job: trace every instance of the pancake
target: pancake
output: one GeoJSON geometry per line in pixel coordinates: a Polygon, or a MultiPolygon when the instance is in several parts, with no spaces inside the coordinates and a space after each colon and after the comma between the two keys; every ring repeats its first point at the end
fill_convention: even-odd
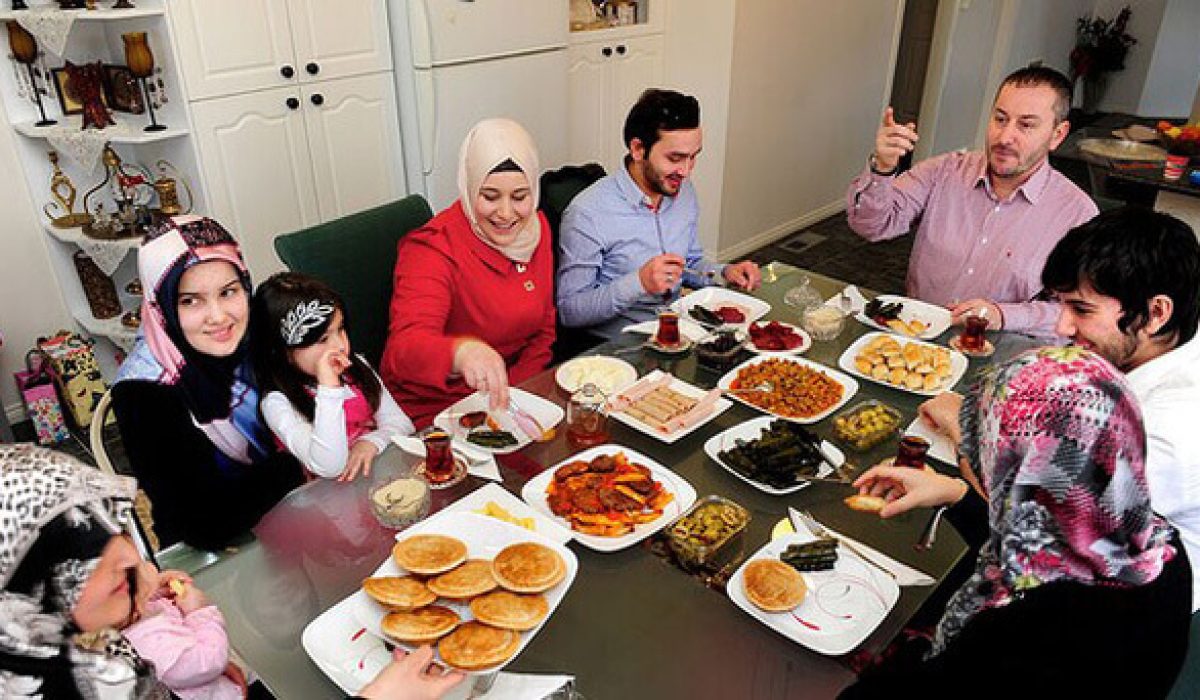
{"type": "Polygon", "coordinates": [[[508,546],[499,552],[492,563],[492,572],[498,584],[508,590],[519,593],[542,593],[558,583],[566,576],[566,565],[556,551],[545,546],[530,542],[524,542],[508,546]]]}
{"type": "Polygon", "coordinates": [[[498,584],[492,574],[492,563],[487,560],[473,559],[467,561],[453,570],[430,579],[427,583],[429,589],[438,596],[454,599],[468,599],[488,592],[496,588],[498,584]]]}
{"type": "Polygon", "coordinates": [[[845,504],[852,509],[857,511],[878,513],[886,504],[886,500],[880,497],[861,494],[855,494],[844,499],[845,504]]]}
{"type": "Polygon", "coordinates": [[[470,603],[470,609],[475,618],[479,621],[498,628],[522,631],[533,629],[549,614],[549,604],[543,595],[522,595],[503,590],[499,590],[474,598],[470,603]]]}
{"type": "Polygon", "coordinates": [[[381,628],[385,635],[399,641],[411,643],[431,643],[455,629],[461,620],[458,614],[448,608],[437,605],[432,605],[413,611],[403,611],[391,612],[382,619],[381,628]]]}
{"type": "Polygon", "coordinates": [[[393,547],[393,558],[398,566],[413,573],[429,575],[444,573],[464,562],[467,558],[467,546],[456,538],[440,535],[416,535],[400,541],[393,547]]]}
{"type": "Polygon", "coordinates": [[[766,611],[773,612],[784,612],[794,609],[804,600],[807,587],[802,575],[789,565],[774,559],[756,559],[747,564],[743,572],[743,585],[745,594],[752,604],[766,611]]]}
{"type": "Polygon", "coordinates": [[[494,666],[507,660],[514,655],[520,644],[520,635],[515,631],[496,628],[475,621],[471,621],[464,624],[438,642],[438,651],[443,661],[453,667],[464,670],[477,670],[494,666]]]}
{"type": "Polygon", "coordinates": [[[437,596],[425,583],[411,576],[371,577],[363,581],[362,588],[367,595],[379,603],[394,610],[413,610],[431,604],[436,600],[437,596]]]}

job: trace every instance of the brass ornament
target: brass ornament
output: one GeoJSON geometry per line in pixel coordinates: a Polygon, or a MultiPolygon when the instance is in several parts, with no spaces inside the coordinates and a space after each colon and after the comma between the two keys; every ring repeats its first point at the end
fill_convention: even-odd
{"type": "Polygon", "coordinates": [[[59,155],[54,151],[49,151],[48,157],[53,167],[53,171],[50,181],[50,192],[54,202],[45,203],[43,210],[54,227],[63,229],[79,227],[93,223],[93,217],[85,211],[81,212],[74,211],[77,191],[71,180],[62,170],[59,164],[59,155]],[[63,212],[59,215],[55,214],[54,209],[63,212]]]}

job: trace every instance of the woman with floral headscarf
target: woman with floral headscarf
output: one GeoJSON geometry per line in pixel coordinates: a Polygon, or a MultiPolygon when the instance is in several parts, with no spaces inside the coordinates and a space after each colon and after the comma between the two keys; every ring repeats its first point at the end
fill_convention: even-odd
{"type": "Polygon", "coordinates": [[[1170,688],[1186,651],[1191,591],[1190,570],[1176,533],[1151,510],[1144,466],[1146,438],[1133,394],[1120,372],[1098,356],[1076,347],[1030,350],[983,377],[962,403],[958,429],[966,482],[933,471],[880,465],[858,478],[859,490],[888,500],[880,515],[890,517],[917,507],[955,504],[949,516],[969,540],[975,530],[981,543],[973,572],[948,602],[929,647],[913,643],[843,693],[842,697],[1163,697],[1170,688]]]}
{"type": "Polygon", "coordinates": [[[142,308],[143,326],[137,344],[120,369],[112,394],[114,409],[133,470],[152,501],[155,530],[164,544],[180,540],[204,549],[217,549],[253,526],[279,499],[302,481],[302,473],[294,457],[278,451],[261,422],[247,341],[250,279],[237,244],[219,224],[207,218],[185,216],[168,219],[150,231],[138,254],[139,273],[145,290],[142,308]]]}
{"type": "Polygon", "coordinates": [[[553,256],[545,217],[538,209],[538,157],[531,137],[518,123],[505,119],[487,119],[474,126],[462,144],[458,174],[460,199],[400,242],[395,272],[388,339],[380,365],[381,375],[393,396],[418,427],[426,426],[440,410],[476,390],[488,393],[493,409],[508,403],[508,387],[540,372],[550,362],[555,323],[553,296],[553,256]]]}

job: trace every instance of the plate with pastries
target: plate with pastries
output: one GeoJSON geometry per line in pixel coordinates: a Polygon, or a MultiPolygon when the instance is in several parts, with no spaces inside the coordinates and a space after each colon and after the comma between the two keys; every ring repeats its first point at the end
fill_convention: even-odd
{"type": "Polygon", "coordinates": [[[610,552],[626,548],[648,537],[673,521],[693,505],[697,496],[695,489],[683,478],[655,460],[626,447],[608,444],[587,449],[546,470],[526,483],[521,492],[523,500],[537,512],[553,519],[574,531],[576,541],[597,551],[610,552]]]}
{"type": "Polygon", "coordinates": [[[785,637],[814,651],[828,655],[845,654],[861,644],[885,619],[899,598],[900,590],[896,580],[876,567],[866,563],[840,544],[805,533],[790,533],[771,540],[749,558],[729,579],[726,588],[729,598],[743,611],[785,637]]]}
{"type": "MultiPolygon", "coordinates": [[[[391,554],[347,601],[324,613],[350,614],[366,633],[410,650],[423,645],[431,645],[440,664],[470,674],[490,673],[501,669],[517,656],[542,627],[571,586],[579,568],[576,556],[556,540],[518,526],[472,512],[443,512],[398,534],[391,554]]],[[[340,651],[335,643],[316,654],[306,646],[317,665],[325,669],[340,651]]]]}
{"type": "Polygon", "coordinates": [[[873,332],[862,336],[841,355],[837,364],[845,371],[868,380],[922,396],[933,396],[953,388],[966,372],[969,363],[962,353],[945,347],[913,339],[907,340],[889,333],[873,332]]]}
{"type": "Polygon", "coordinates": [[[949,329],[952,324],[952,315],[948,308],[903,296],[882,294],[869,301],[855,317],[858,321],[870,327],[904,336],[930,340],[936,338],[949,329]]]}
{"type": "Polygon", "coordinates": [[[719,389],[705,391],[657,368],[609,400],[610,415],[616,420],[666,443],[674,443],[730,408],[733,404],[723,397],[719,389]]]}

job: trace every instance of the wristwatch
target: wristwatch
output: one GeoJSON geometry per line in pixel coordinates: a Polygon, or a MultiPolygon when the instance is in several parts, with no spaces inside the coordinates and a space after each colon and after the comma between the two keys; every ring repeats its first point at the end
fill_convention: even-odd
{"type": "Polygon", "coordinates": [[[872,173],[882,176],[891,176],[895,174],[898,169],[898,165],[890,170],[888,171],[883,171],[877,168],[877,160],[876,156],[873,152],[869,158],[869,168],[872,173]]]}

